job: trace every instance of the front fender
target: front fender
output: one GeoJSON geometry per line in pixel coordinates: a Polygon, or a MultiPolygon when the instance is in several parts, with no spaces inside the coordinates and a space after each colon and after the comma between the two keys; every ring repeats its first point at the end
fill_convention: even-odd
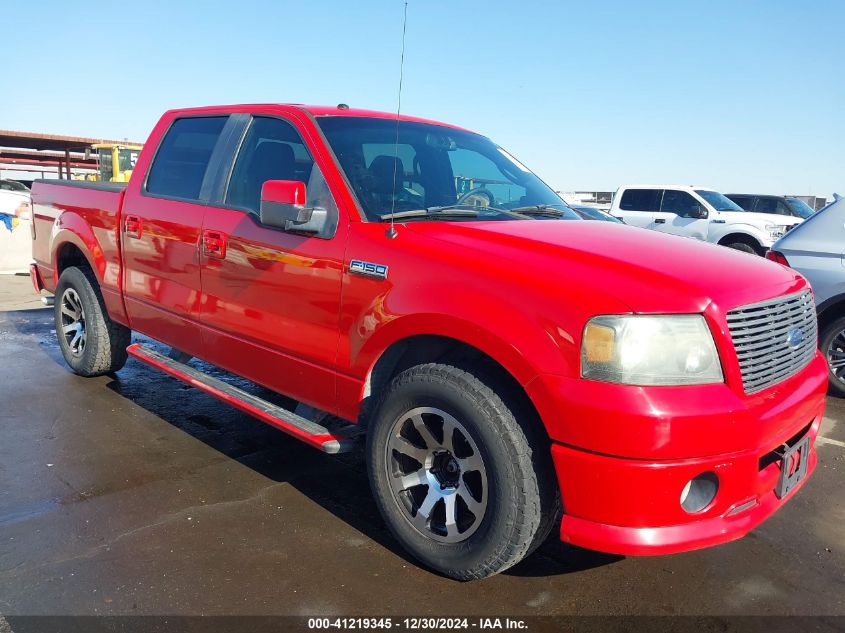
{"type": "MultiPolygon", "coordinates": [[[[354,316],[348,303],[346,314],[351,320],[345,325],[347,349],[341,349],[340,365],[348,365],[351,376],[362,382],[384,352],[396,343],[415,336],[430,335],[454,339],[479,350],[499,363],[521,384],[526,384],[540,373],[572,376],[578,374],[580,335],[584,317],[575,311],[556,311],[562,318],[553,321],[543,315],[551,313],[538,307],[536,297],[526,288],[513,288],[507,298],[503,298],[495,284],[488,286],[476,282],[475,288],[457,278],[450,285],[444,282],[445,276],[435,275],[422,280],[396,280],[395,284],[385,285],[380,293],[372,295],[370,300],[357,305],[354,316]]],[[[347,282],[353,284],[372,283],[353,278],[347,282]]],[[[353,289],[344,295],[362,295],[353,289]]]]}
{"type": "Polygon", "coordinates": [[[741,223],[735,224],[715,225],[711,224],[711,228],[715,227],[711,233],[711,241],[715,243],[721,243],[726,236],[739,234],[747,236],[752,238],[762,246],[768,248],[773,242],[772,238],[766,232],[752,224],[741,223]]]}
{"type": "Polygon", "coordinates": [[[415,336],[426,335],[446,337],[476,348],[499,363],[522,385],[529,383],[542,370],[530,361],[547,354],[558,357],[549,360],[558,366],[555,374],[563,371],[564,359],[548,338],[544,341],[531,336],[506,338],[503,334],[490,329],[487,324],[483,325],[460,316],[434,313],[422,313],[398,317],[380,327],[366,340],[353,361],[354,373],[359,376],[366,376],[386,349],[399,342],[415,336]]]}

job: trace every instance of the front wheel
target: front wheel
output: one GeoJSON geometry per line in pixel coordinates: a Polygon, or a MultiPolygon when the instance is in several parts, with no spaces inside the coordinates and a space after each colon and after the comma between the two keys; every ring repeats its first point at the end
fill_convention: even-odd
{"type": "Polygon", "coordinates": [[[127,347],[130,343],[131,331],[124,326],[111,320],[105,307],[96,278],[90,268],[69,267],[62,272],[55,292],[54,313],[56,332],[64,359],[74,372],[83,376],[96,376],[119,370],[127,360],[127,347]]]}
{"type": "Polygon", "coordinates": [[[494,389],[473,374],[449,365],[427,364],[410,368],[394,378],[379,406],[366,436],[369,478],[379,508],[393,535],[410,553],[429,566],[455,579],[466,580],[488,577],[516,564],[548,535],[556,510],[557,492],[551,471],[548,445],[541,442],[530,428],[524,428],[494,389]]]}
{"type": "Polygon", "coordinates": [[[841,317],[826,325],[822,330],[819,339],[819,346],[828,364],[829,392],[839,397],[845,397],[845,317],[841,317]]]}
{"type": "Polygon", "coordinates": [[[759,254],[757,250],[752,246],[746,243],[742,242],[734,242],[726,245],[729,248],[743,252],[755,255],[759,254]]]}

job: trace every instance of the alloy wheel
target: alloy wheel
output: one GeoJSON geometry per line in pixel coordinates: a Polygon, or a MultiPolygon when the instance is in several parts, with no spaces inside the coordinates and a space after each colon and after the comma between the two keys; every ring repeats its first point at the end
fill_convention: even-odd
{"type": "Polygon", "coordinates": [[[841,382],[845,383],[845,331],[840,331],[831,341],[825,354],[831,373],[841,382]]]}
{"type": "Polygon", "coordinates": [[[72,288],[67,288],[61,298],[61,334],[64,338],[68,348],[74,356],[80,356],[84,352],[86,341],[85,314],[81,299],[76,291],[72,288]]]}
{"type": "Polygon", "coordinates": [[[484,461],[476,443],[463,425],[450,414],[437,408],[420,407],[409,411],[394,421],[386,447],[386,473],[393,497],[405,519],[422,535],[440,542],[457,543],[468,539],[482,523],[488,502],[488,480],[484,461]]]}

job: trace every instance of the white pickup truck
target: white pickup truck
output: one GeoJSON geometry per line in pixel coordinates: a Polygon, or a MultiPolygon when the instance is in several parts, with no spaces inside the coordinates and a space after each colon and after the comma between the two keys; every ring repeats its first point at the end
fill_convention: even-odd
{"type": "Polygon", "coordinates": [[[611,205],[610,213],[630,225],[697,239],[726,246],[749,253],[764,255],[774,242],[802,220],[796,217],[747,212],[722,194],[709,188],[680,185],[631,185],[618,188],[611,205]]]}

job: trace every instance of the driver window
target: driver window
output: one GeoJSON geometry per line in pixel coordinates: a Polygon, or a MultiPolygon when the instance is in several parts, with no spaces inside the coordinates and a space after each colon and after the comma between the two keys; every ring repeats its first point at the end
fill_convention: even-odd
{"type": "Polygon", "coordinates": [[[696,213],[699,207],[699,204],[692,195],[685,191],[671,190],[667,189],[664,193],[660,209],[662,212],[673,213],[681,217],[688,217],[686,218],[696,217],[696,213]]]}
{"type": "Polygon", "coordinates": [[[231,174],[225,199],[225,204],[247,210],[256,215],[259,213],[261,189],[264,182],[268,180],[294,180],[309,183],[314,163],[301,137],[291,124],[281,119],[269,117],[254,117],[243,141],[231,174]]]}

